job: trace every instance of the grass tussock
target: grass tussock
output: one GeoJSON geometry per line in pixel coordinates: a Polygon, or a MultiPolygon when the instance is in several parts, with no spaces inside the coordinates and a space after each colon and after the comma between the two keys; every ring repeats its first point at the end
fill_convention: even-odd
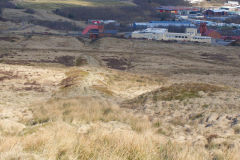
{"type": "Polygon", "coordinates": [[[108,95],[112,96],[114,93],[105,86],[99,85],[95,85],[91,87],[93,88],[93,89],[105,94],[108,95]]]}
{"type": "Polygon", "coordinates": [[[240,134],[240,125],[236,126],[232,129],[234,129],[234,133],[236,134],[240,134]]]}
{"type": "Polygon", "coordinates": [[[60,86],[61,84],[62,88],[66,88],[72,86],[77,83],[77,82],[81,80],[87,76],[88,76],[89,73],[85,71],[78,69],[74,69],[73,67],[73,69],[65,73],[67,77],[60,82],[60,86]]]}
{"type": "Polygon", "coordinates": [[[139,134],[135,132],[131,132],[127,131],[123,132],[105,132],[98,128],[93,128],[88,134],[82,134],[78,133],[77,127],[68,124],[63,122],[55,122],[43,127],[36,133],[25,136],[5,137],[0,140],[0,150],[2,154],[0,154],[1,159],[9,160],[13,157],[25,157],[30,154],[35,155],[33,159],[74,159],[87,160],[91,159],[96,160],[96,159],[113,160],[186,160],[199,160],[212,159],[216,157],[230,160],[237,160],[238,151],[234,150],[223,152],[219,152],[211,154],[204,149],[197,146],[193,147],[189,145],[182,145],[170,142],[166,143],[161,142],[157,137],[154,138],[152,134],[139,134]]]}
{"type": "MultiPolygon", "coordinates": [[[[114,104],[110,102],[95,98],[87,97],[79,97],[74,99],[57,99],[32,107],[33,113],[33,119],[35,123],[25,122],[26,128],[18,134],[14,135],[4,136],[0,135],[0,159],[4,159],[9,160],[17,157],[20,159],[76,159],[87,160],[91,159],[118,160],[175,160],[202,160],[214,158],[207,148],[189,145],[183,145],[175,143],[166,143],[163,139],[162,135],[167,135],[164,130],[160,130],[163,122],[157,121],[151,124],[148,119],[125,111],[114,104]],[[157,134],[155,129],[159,129],[157,134]]],[[[228,150],[215,155],[227,159],[237,160],[238,150],[228,150]]]]}
{"type": "Polygon", "coordinates": [[[76,60],[76,66],[83,66],[88,64],[87,60],[82,57],[78,57],[76,60]]]}
{"type": "Polygon", "coordinates": [[[221,91],[225,90],[223,89],[225,88],[214,85],[201,83],[183,83],[181,84],[174,84],[168,87],[164,87],[159,91],[163,94],[157,96],[157,98],[159,98],[162,100],[168,101],[175,100],[182,100],[192,98],[197,98],[202,96],[198,93],[201,91],[205,93],[213,93],[221,91]]]}
{"type": "MultiPolygon", "coordinates": [[[[9,140],[8,142],[13,145],[13,147],[18,147],[22,149],[22,153],[32,153],[40,155],[48,159],[79,159],[83,160],[96,159],[120,159],[135,159],[133,160],[142,159],[157,159],[157,149],[152,141],[150,137],[144,136],[139,135],[133,132],[111,133],[105,133],[98,129],[94,129],[89,133],[84,135],[77,132],[77,128],[71,126],[67,124],[62,122],[54,123],[47,125],[40,131],[35,134],[28,135],[24,137],[18,137],[12,141],[10,137],[3,139],[5,140],[9,140]],[[17,141],[21,142],[21,146],[18,146],[18,144],[13,144],[17,141]]],[[[9,151],[12,148],[8,148],[9,151]]]]}
{"type": "Polygon", "coordinates": [[[46,105],[37,106],[32,109],[34,117],[32,120],[25,122],[25,124],[30,125],[44,124],[48,122],[60,121],[64,121],[68,123],[76,122],[79,123],[86,123],[105,122],[116,121],[124,123],[130,125],[133,130],[140,132],[148,130],[151,126],[150,122],[146,118],[142,117],[137,117],[130,113],[123,112],[120,108],[110,102],[97,99],[98,98],[86,97],[79,97],[75,99],[61,100],[55,100],[49,101],[46,105]]]}

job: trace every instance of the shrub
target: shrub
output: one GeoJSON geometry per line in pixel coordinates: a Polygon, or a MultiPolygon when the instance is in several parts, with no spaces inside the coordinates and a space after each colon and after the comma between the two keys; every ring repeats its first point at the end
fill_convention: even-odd
{"type": "Polygon", "coordinates": [[[34,14],[36,12],[32,9],[29,8],[25,10],[25,13],[34,14]]]}
{"type": "Polygon", "coordinates": [[[78,57],[76,60],[76,66],[82,66],[87,64],[87,60],[81,57],[78,57]]]}

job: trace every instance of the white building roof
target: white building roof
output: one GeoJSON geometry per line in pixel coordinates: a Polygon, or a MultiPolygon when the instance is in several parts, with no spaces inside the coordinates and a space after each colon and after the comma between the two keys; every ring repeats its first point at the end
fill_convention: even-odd
{"type": "Polygon", "coordinates": [[[137,31],[132,32],[134,33],[164,33],[168,32],[168,30],[164,28],[146,28],[148,29],[137,31]]]}
{"type": "Polygon", "coordinates": [[[224,4],[235,5],[239,5],[239,2],[237,1],[229,1],[226,3],[224,4]]]}

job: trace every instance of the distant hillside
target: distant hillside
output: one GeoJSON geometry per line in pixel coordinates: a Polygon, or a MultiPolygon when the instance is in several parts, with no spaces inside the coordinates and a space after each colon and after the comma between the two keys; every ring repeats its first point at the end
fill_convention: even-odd
{"type": "Polygon", "coordinates": [[[37,9],[52,10],[56,14],[68,18],[76,20],[84,21],[90,19],[114,19],[123,22],[141,21],[159,19],[158,15],[155,11],[155,8],[161,5],[189,5],[188,1],[182,0],[13,0],[16,5],[21,8],[37,9]]]}
{"type": "Polygon", "coordinates": [[[15,0],[16,3],[25,7],[39,9],[52,9],[68,7],[76,7],[83,6],[94,7],[113,6],[130,6],[135,4],[130,0],[15,0]]]}
{"type": "Polygon", "coordinates": [[[82,6],[89,7],[101,7],[112,6],[143,6],[150,5],[154,6],[161,5],[185,5],[188,3],[184,0],[60,0],[62,1],[56,0],[14,0],[15,2],[16,3],[20,5],[28,8],[47,9],[54,9],[68,7],[84,7],[82,6]]]}

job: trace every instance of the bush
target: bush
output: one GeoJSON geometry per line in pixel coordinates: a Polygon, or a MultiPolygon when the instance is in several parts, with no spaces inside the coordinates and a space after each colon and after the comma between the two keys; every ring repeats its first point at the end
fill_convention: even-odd
{"type": "Polygon", "coordinates": [[[34,14],[36,12],[32,9],[29,8],[25,10],[25,13],[34,14]]]}

